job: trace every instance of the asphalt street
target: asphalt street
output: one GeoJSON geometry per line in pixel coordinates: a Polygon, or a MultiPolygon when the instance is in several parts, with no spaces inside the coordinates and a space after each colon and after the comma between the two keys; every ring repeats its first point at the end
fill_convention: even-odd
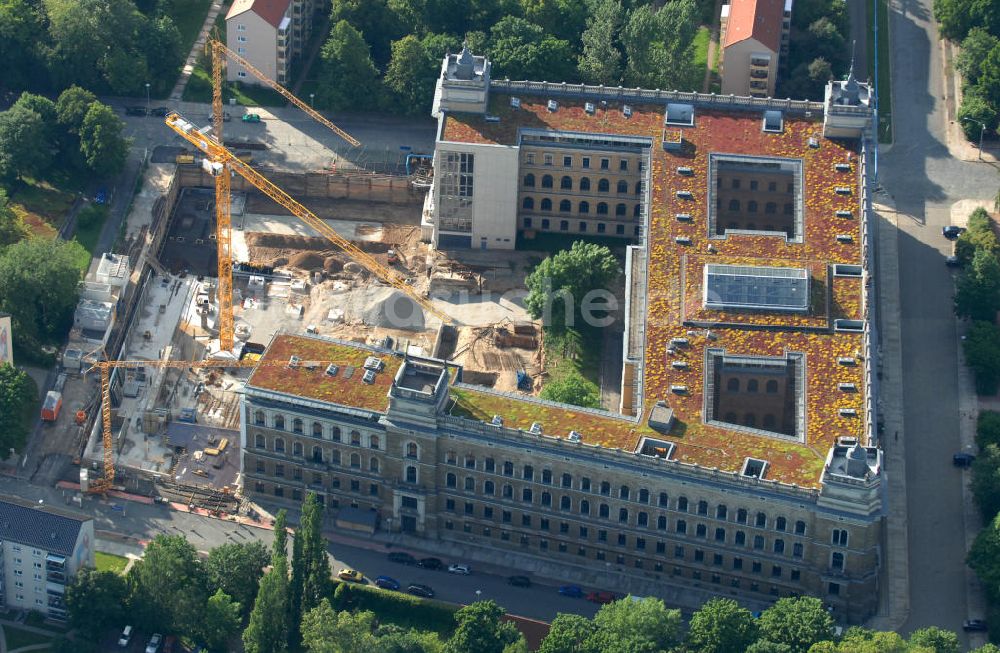
{"type": "Polygon", "coordinates": [[[951,251],[951,243],[941,236],[941,227],[949,223],[951,204],[963,198],[985,199],[994,196],[1000,183],[996,170],[989,164],[952,158],[946,146],[941,53],[931,10],[931,0],[891,1],[890,21],[895,145],[880,159],[879,180],[898,208],[899,239],[900,315],[883,316],[883,320],[899,320],[902,333],[904,414],[907,495],[909,528],[910,610],[903,632],[934,625],[961,632],[962,621],[968,617],[962,484],[962,473],[951,465],[951,455],[960,449],[956,319],[953,312],[953,279],[943,260],[951,251]]]}

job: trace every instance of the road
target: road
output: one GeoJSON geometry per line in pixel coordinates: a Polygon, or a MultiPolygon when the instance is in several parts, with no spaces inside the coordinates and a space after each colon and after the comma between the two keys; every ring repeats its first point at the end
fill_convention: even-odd
{"type": "Polygon", "coordinates": [[[961,198],[992,198],[1000,182],[993,166],[981,162],[953,159],[946,146],[941,54],[929,0],[904,0],[891,2],[890,20],[896,144],[881,158],[880,181],[899,209],[899,267],[903,368],[904,428],[909,529],[910,611],[903,633],[932,624],[961,633],[962,621],[968,617],[962,484],[962,474],[951,465],[951,454],[960,449],[956,319],[952,311],[953,279],[943,263],[951,244],[941,236],[941,227],[949,222],[949,206],[961,198]]]}

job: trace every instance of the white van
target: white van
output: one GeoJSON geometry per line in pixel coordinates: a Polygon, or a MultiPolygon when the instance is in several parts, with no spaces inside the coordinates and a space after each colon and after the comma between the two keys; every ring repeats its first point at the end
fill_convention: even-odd
{"type": "Polygon", "coordinates": [[[132,634],[133,628],[131,625],[126,625],[124,628],[118,641],[118,645],[123,648],[129,646],[132,634]]]}

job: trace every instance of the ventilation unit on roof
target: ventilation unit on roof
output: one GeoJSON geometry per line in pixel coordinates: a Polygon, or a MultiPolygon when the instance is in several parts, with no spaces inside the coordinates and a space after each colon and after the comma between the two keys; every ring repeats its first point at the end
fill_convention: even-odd
{"type": "Polygon", "coordinates": [[[864,329],[864,324],[862,320],[836,319],[834,322],[834,330],[838,332],[846,332],[861,333],[864,329]]]}
{"type": "Polygon", "coordinates": [[[572,429],[566,439],[571,442],[576,443],[580,443],[582,440],[582,434],[572,429]]]}
{"type": "Polygon", "coordinates": [[[837,361],[839,365],[846,366],[855,366],[857,363],[856,359],[852,357],[838,357],[837,361]]]}
{"type": "Polygon", "coordinates": [[[310,371],[314,371],[318,368],[318,364],[314,361],[308,361],[303,364],[304,368],[310,371]]]}
{"type": "Polygon", "coordinates": [[[299,366],[301,360],[298,356],[292,355],[289,360],[288,367],[295,368],[299,366]]]}
{"type": "Polygon", "coordinates": [[[595,107],[594,103],[590,102],[586,102],[585,105],[585,111],[586,113],[591,115],[595,113],[595,107]]]}
{"type": "Polygon", "coordinates": [[[836,237],[837,241],[841,243],[851,243],[854,241],[853,237],[849,234],[838,234],[836,237]]]}
{"type": "Polygon", "coordinates": [[[836,187],[835,190],[836,194],[841,195],[851,195],[853,190],[849,187],[836,187]]]}
{"type": "Polygon", "coordinates": [[[363,376],[363,382],[367,384],[374,384],[376,378],[376,374],[377,374],[375,370],[367,369],[363,376]]]}
{"type": "Polygon", "coordinates": [[[682,199],[689,200],[693,199],[693,195],[691,191],[685,190],[678,190],[675,194],[678,199],[682,199]]]}
{"type": "Polygon", "coordinates": [[[685,176],[692,176],[694,173],[692,168],[688,167],[681,166],[676,168],[677,174],[685,176]]]}
{"type": "Polygon", "coordinates": [[[501,427],[504,425],[504,421],[501,415],[495,414],[492,418],[491,422],[490,422],[492,426],[501,427]]]}
{"type": "Polygon", "coordinates": [[[846,210],[837,210],[835,214],[837,218],[844,218],[849,219],[853,217],[852,211],[846,210]]]}
{"type": "Polygon", "coordinates": [[[863,273],[863,269],[861,265],[847,264],[835,264],[833,267],[834,276],[851,277],[861,277],[863,273]]]}
{"type": "Polygon", "coordinates": [[[682,236],[678,235],[674,239],[677,244],[684,245],[691,245],[692,241],[690,237],[686,236],[682,236]]]}
{"type": "Polygon", "coordinates": [[[838,389],[843,392],[852,393],[857,392],[857,387],[855,383],[843,382],[838,384],[838,389]]]}
{"type": "Polygon", "coordinates": [[[671,339],[670,345],[676,347],[687,347],[689,344],[689,339],[682,337],[676,337],[671,339]]]}
{"type": "Polygon", "coordinates": [[[856,409],[852,408],[838,408],[838,414],[842,417],[856,417],[858,413],[856,409]]]}
{"type": "Polygon", "coordinates": [[[500,117],[496,115],[485,114],[485,118],[484,118],[486,122],[491,123],[499,123],[500,121],[500,117]]]}
{"type": "Polygon", "coordinates": [[[819,142],[817,138],[815,137],[809,137],[808,142],[808,146],[811,148],[819,148],[819,142]]]}
{"type": "Polygon", "coordinates": [[[748,457],[745,460],[741,473],[742,476],[763,479],[768,466],[768,461],[748,457]]]}
{"type": "Polygon", "coordinates": [[[335,377],[339,371],[339,367],[334,364],[329,364],[325,370],[325,374],[331,377],[335,377]]]}
{"type": "Polygon", "coordinates": [[[624,105],[622,111],[625,118],[630,118],[632,115],[632,107],[629,105],[624,105]]]}
{"type": "Polygon", "coordinates": [[[683,222],[691,222],[693,219],[691,215],[686,213],[679,213],[675,215],[675,216],[678,221],[683,222]]]}
{"type": "Polygon", "coordinates": [[[835,170],[839,172],[851,172],[851,165],[848,163],[836,163],[835,166],[835,170]]]}
{"type": "Polygon", "coordinates": [[[384,366],[383,362],[380,358],[372,356],[368,356],[365,361],[364,368],[368,370],[372,370],[378,372],[382,370],[384,366]]]}
{"type": "Polygon", "coordinates": [[[773,110],[764,111],[763,124],[762,129],[764,132],[779,133],[783,131],[783,117],[781,111],[773,110]]]}
{"type": "Polygon", "coordinates": [[[510,100],[510,106],[515,109],[520,109],[521,105],[521,101],[520,98],[516,97],[511,97],[510,100]]]}
{"type": "Polygon", "coordinates": [[[671,365],[673,369],[684,370],[688,369],[689,365],[686,361],[674,360],[676,361],[672,361],[671,365]]]}
{"type": "Polygon", "coordinates": [[[547,110],[550,112],[555,112],[558,108],[558,103],[554,100],[549,100],[547,103],[547,110]]]}
{"type": "Polygon", "coordinates": [[[671,384],[670,389],[672,393],[676,394],[683,395],[687,394],[688,390],[687,385],[679,384],[671,384]]]}
{"type": "Polygon", "coordinates": [[[529,429],[529,433],[536,435],[542,435],[542,424],[539,422],[533,422],[529,429]]]}

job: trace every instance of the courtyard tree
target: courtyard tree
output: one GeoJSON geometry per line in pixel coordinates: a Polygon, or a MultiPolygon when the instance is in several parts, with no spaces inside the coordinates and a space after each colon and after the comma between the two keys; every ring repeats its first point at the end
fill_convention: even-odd
{"type": "Polygon", "coordinates": [[[563,250],[542,260],[526,278],[525,283],[529,293],[524,303],[530,315],[535,319],[544,318],[546,325],[558,328],[565,327],[568,321],[579,319],[582,305],[591,291],[605,289],[620,273],[618,261],[608,247],[576,240],[569,250],[563,250]]]}
{"type": "Polygon", "coordinates": [[[91,568],[83,567],[66,587],[65,599],[70,624],[77,629],[88,639],[97,641],[107,629],[117,627],[126,620],[127,609],[128,587],[124,578],[118,574],[110,571],[99,571],[91,568]]]}

